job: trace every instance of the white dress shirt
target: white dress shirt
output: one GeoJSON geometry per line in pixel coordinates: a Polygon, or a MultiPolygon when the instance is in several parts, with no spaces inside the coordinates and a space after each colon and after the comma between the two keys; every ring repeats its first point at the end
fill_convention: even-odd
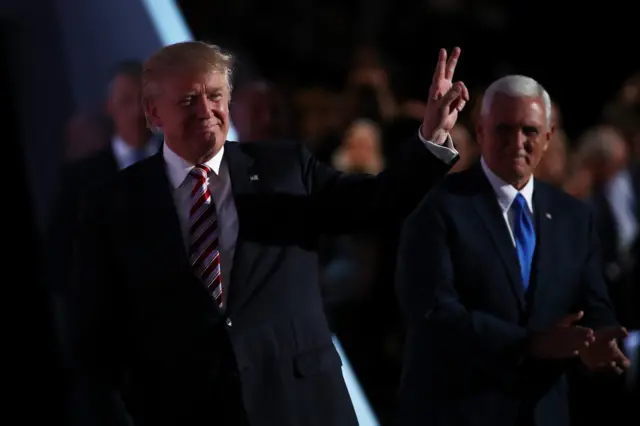
{"type": "MultiPolygon", "coordinates": [[[[116,161],[120,169],[123,169],[132,165],[136,162],[136,149],[125,142],[119,135],[115,135],[112,140],[111,145],[116,161]]],[[[152,137],[143,148],[145,158],[149,157],[158,152],[160,139],[152,137]]]]}
{"type": "MultiPolygon", "coordinates": [[[[226,306],[226,298],[229,294],[228,287],[231,280],[231,271],[238,235],[239,225],[238,216],[232,191],[232,185],[227,163],[224,159],[224,146],[216,155],[205,164],[212,169],[213,173],[208,183],[216,208],[218,223],[217,229],[219,240],[220,263],[223,287],[223,299],[226,306]]],[[[188,250],[189,242],[188,226],[189,222],[189,212],[191,205],[190,194],[196,179],[188,174],[195,165],[188,162],[180,157],[164,143],[162,153],[166,164],[168,177],[173,190],[172,194],[180,222],[185,249],[188,250]]],[[[433,154],[444,162],[449,162],[458,154],[449,136],[443,147],[426,140],[420,134],[420,139],[433,154]]]]}
{"type": "MultiPolygon", "coordinates": [[[[213,172],[208,181],[208,185],[215,203],[218,223],[217,229],[218,237],[218,249],[220,253],[220,262],[223,290],[223,300],[226,305],[231,274],[231,270],[238,236],[239,224],[237,212],[233,196],[230,176],[227,162],[223,161],[224,151],[224,146],[214,157],[205,163],[213,172]]],[[[165,142],[163,146],[163,155],[167,168],[167,172],[173,191],[173,196],[181,226],[185,250],[188,250],[189,242],[189,212],[191,205],[191,191],[197,179],[188,174],[194,166],[174,153],[165,142]]]]}
{"type": "Polygon", "coordinates": [[[515,223],[514,211],[510,208],[519,193],[523,196],[531,213],[533,213],[533,204],[532,200],[534,187],[534,180],[532,176],[525,186],[519,191],[514,187],[501,179],[490,169],[482,157],[481,162],[482,168],[497,197],[497,201],[500,207],[506,224],[514,246],[514,248],[516,244],[513,231],[515,223]]]}
{"type": "Polygon", "coordinates": [[[619,173],[606,184],[605,192],[605,196],[609,204],[617,226],[619,247],[618,248],[621,253],[627,253],[629,250],[640,230],[635,214],[635,203],[639,201],[634,199],[634,193],[632,180],[630,172],[625,169],[619,173]]]}
{"type": "Polygon", "coordinates": [[[449,135],[443,145],[439,145],[425,139],[419,130],[418,135],[420,140],[424,143],[426,148],[434,155],[442,161],[448,164],[458,155],[458,151],[455,148],[452,140],[449,135]]]}

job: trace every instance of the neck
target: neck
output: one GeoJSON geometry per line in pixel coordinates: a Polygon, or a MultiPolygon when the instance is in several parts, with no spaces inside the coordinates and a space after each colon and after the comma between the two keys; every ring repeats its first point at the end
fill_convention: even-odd
{"type": "Polygon", "coordinates": [[[203,164],[207,162],[212,159],[215,155],[219,153],[222,148],[224,144],[216,145],[210,148],[204,152],[200,152],[190,151],[183,148],[183,145],[179,144],[173,144],[170,140],[165,137],[165,141],[164,142],[174,153],[187,162],[194,165],[203,164]]]}
{"type": "Polygon", "coordinates": [[[528,177],[513,179],[510,181],[506,181],[519,191],[523,189],[527,184],[531,178],[531,176],[526,176],[528,177]]]}
{"type": "Polygon", "coordinates": [[[129,146],[136,148],[140,148],[146,145],[149,141],[151,134],[147,129],[142,130],[133,132],[121,131],[116,130],[119,137],[129,146]]]}

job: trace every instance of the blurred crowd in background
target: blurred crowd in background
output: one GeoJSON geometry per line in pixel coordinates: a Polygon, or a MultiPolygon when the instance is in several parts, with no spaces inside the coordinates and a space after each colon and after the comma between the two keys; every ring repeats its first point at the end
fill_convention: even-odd
{"type": "MultiPolygon", "coordinates": [[[[640,73],[632,69],[620,69],[617,80],[604,83],[595,90],[607,90],[606,97],[594,91],[594,101],[587,99],[572,100],[565,105],[589,103],[584,112],[564,109],[562,84],[535,75],[539,68],[522,67],[524,52],[517,51],[511,64],[489,48],[491,41],[519,28],[513,21],[522,13],[513,2],[469,2],[461,0],[341,2],[337,1],[263,2],[247,0],[212,2],[185,1],[179,2],[197,38],[220,44],[238,56],[231,111],[238,142],[294,138],[306,144],[318,158],[345,172],[379,173],[417,130],[423,113],[423,102],[437,49],[463,21],[465,29],[450,39],[462,47],[461,76],[471,90],[471,101],[451,135],[461,158],[452,172],[463,170],[478,160],[479,150],[474,137],[474,125],[484,85],[499,75],[516,72],[530,75],[545,85],[554,102],[553,115],[554,137],[535,176],[594,206],[598,223],[607,284],[622,324],[630,330],[640,329],[640,73]]],[[[330,320],[378,416],[383,420],[391,414],[402,364],[403,326],[393,291],[394,263],[398,229],[383,235],[327,238],[321,249],[324,292],[330,320]]],[[[115,64],[111,86],[105,87],[106,103],[91,110],[80,110],[70,117],[66,128],[65,163],[58,196],[48,229],[48,253],[60,253],[60,243],[70,244],[67,223],[83,186],[112,172],[114,136],[135,148],[149,148],[149,141],[162,136],[149,133],[141,107],[137,58],[123,58],[123,63],[115,64]],[[112,153],[112,167],[102,167],[105,153],[112,153]]],[[[628,400],[621,379],[575,378],[584,390],[582,403],[605,391],[621,405],[628,400]]],[[[53,282],[63,280],[65,270],[48,277],[53,282]]]]}

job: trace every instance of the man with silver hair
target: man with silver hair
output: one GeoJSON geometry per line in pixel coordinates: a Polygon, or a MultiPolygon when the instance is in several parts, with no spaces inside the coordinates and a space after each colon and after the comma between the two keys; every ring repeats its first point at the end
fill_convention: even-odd
{"type": "Polygon", "coordinates": [[[87,198],[76,245],[77,269],[70,299],[71,337],[81,399],[91,425],[111,425],[131,419],[135,425],[298,426],[355,426],[357,421],[342,374],[340,358],[333,345],[320,294],[317,248],[320,236],[372,231],[392,225],[411,212],[429,189],[444,176],[458,157],[448,135],[469,95],[463,83],[451,81],[460,50],[455,48],[448,61],[444,48],[440,53],[422,126],[408,144],[400,160],[377,175],[345,175],[321,164],[301,145],[284,141],[228,143],[232,58],[216,46],[196,41],[166,46],[147,60],[143,73],[143,98],[147,120],[165,136],[162,152],[125,170],[113,181],[87,198]]]}
{"type": "Polygon", "coordinates": [[[511,75],[495,81],[485,92],[476,132],[481,151],[481,161],[466,171],[447,176],[441,186],[430,194],[405,222],[399,250],[397,293],[408,323],[406,355],[400,398],[399,425],[569,426],[565,370],[576,359],[590,369],[621,372],[629,362],[615,343],[627,332],[618,325],[605,287],[593,214],[579,201],[532,177],[552,135],[550,97],[541,85],[530,77],[511,75]]]}

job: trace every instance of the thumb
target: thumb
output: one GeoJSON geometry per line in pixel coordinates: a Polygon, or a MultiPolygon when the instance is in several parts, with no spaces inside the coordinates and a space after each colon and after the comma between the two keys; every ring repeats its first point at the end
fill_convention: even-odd
{"type": "Polygon", "coordinates": [[[582,311],[578,311],[578,312],[571,314],[568,315],[564,317],[556,323],[557,326],[561,326],[568,327],[572,325],[576,322],[580,320],[584,316],[584,312],[582,311]]]}
{"type": "Polygon", "coordinates": [[[443,97],[441,100],[441,105],[443,106],[447,106],[449,105],[459,97],[462,91],[461,84],[460,82],[456,82],[443,97]]]}

